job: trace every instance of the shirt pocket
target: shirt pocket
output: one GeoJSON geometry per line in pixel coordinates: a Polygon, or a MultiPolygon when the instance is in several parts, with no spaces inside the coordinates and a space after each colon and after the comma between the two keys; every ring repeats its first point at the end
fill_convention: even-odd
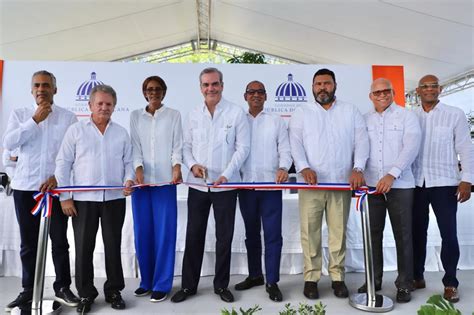
{"type": "Polygon", "coordinates": [[[398,156],[398,154],[400,151],[402,147],[402,142],[404,129],[402,124],[398,122],[393,122],[389,124],[388,124],[386,129],[387,135],[388,136],[384,139],[388,142],[384,145],[389,145],[390,152],[391,151],[393,151],[394,156],[398,156]]]}
{"type": "Polygon", "coordinates": [[[236,129],[229,125],[227,126],[222,128],[218,128],[215,137],[218,143],[221,143],[227,145],[234,144],[236,135],[235,130],[236,129]]]}
{"type": "Polygon", "coordinates": [[[453,138],[453,134],[452,129],[448,127],[444,127],[440,126],[441,127],[437,127],[433,130],[432,137],[433,142],[441,144],[448,144],[450,143],[452,138],[453,138]]]}
{"type": "Polygon", "coordinates": [[[200,144],[207,143],[208,141],[207,129],[205,128],[195,128],[193,129],[192,130],[192,143],[195,144],[200,144]]]}

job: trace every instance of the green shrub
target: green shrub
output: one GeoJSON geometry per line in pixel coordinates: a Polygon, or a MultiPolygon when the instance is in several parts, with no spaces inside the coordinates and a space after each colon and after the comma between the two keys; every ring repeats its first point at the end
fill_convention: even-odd
{"type": "Polygon", "coordinates": [[[417,313],[419,315],[461,315],[461,312],[457,309],[455,309],[452,303],[446,300],[440,295],[433,295],[427,300],[427,304],[421,306],[417,313]]]}

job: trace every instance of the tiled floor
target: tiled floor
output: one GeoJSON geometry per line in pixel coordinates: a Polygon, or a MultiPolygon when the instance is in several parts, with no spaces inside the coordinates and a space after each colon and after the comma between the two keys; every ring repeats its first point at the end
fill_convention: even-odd
{"type": "MultiPolygon", "coordinates": [[[[326,314],[368,314],[350,306],[347,299],[339,299],[334,296],[330,287],[330,281],[328,277],[323,277],[319,284],[320,300],[310,301],[303,296],[303,282],[302,275],[283,275],[279,284],[284,296],[284,301],[279,303],[273,302],[269,300],[263,286],[254,288],[247,291],[235,291],[232,286],[246,277],[242,275],[231,276],[231,283],[230,287],[237,301],[229,304],[221,301],[218,296],[213,293],[212,284],[212,277],[203,277],[197,294],[184,302],[177,304],[170,302],[169,298],[163,302],[151,303],[148,297],[133,297],[133,291],[138,287],[139,279],[126,278],[126,287],[122,293],[128,307],[122,311],[112,310],[109,305],[105,303],[102,293],[98,297],[92,307],[91,314],[118,314],[122,315],[129,314],[220,314],[222,308],[247,309],[257,304],[263,309],[256,314],[277,314],[284,309],[286,303],[290,303],[295,306],[302,301],[311,304],[321,301],[326,305],[326,314]]],[[[416,314],[418,309],[432,294],[442,293],[441,273],[426,273],[427,288],[413,292],[411,302],[404,304],[395,303],[395,308],[389,313],[407,315],[416,314]]],[[[474,270],[459,271],[461,302],[454,305],[464,314],[472,314],[474,310],[474,270]]],[[[19,292],[21,285],[20,279],[15,277],[0,277],[0,306],[2,310],[8,302],[14,299],[19,292]]],[[[396,276],[395,272],[386,272],[385,274],[382,293],[394,300],[396,291],[393,282],[396,276]]],[[[353,294],[364,281],[364,273],[349,273],[346,277],[346,285],[353,294]]],[[[45,297],[52,297],[52,278],[46,278],[45,297]]],[[[75,308],[63,307],[62,314],[77,314],[75,308]]],[[[181,279],[176,277],[172,294],[178,290],[181,279]]],[[[100,289],[105,279],[99,277],[96,281],[96,286],[100,289]]]]}

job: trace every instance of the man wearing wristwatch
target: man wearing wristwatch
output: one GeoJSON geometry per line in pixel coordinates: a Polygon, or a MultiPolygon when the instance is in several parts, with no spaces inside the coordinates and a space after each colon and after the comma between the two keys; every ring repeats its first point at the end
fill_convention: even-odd
{"type": "MultiPolygon", "coordinates": [[[[313,94],[316,102],[300,105],[294,112],[289,124],[289,133],[291,152],[299,179],[311,185],[319,183],[350,183],[353,190],[365,184],[363,172],[369,153],[369,144],[366,127],[363,117],[356,106],[336,99],[335,94],[337,85],[334,72],[327,69],[319,69],[313,77],[313,94]]],[[[351,191],[299,190],[299,202],[301,226],[301,240],[304,258],[304,295],[311,300],[319,297],[317,283],[321,277],[322,261],[321,234],[323,213],[325,213],[328,229],[328,238],[329,260],[328,271],[332,281],[332,288],[336,296],[343,298],[348,297],[348,291],[344,282],[345,270],[346,227],[351,201],[351,191]]]]}
{"type": "MultiPolygon", "coordinates": [[[[246,241],[249,275],[244,281],[235,285],[235,290],[245,290],[265,283],[262,271],[261,259],[262,255],[261,233],[262,225],[264,230],[266,284],[265,288],[271,300],[279,302],[283,299],[282,294],[278,287],[282,241],[282,190],[256,190],[244,189],[239,192],[239,201],[241,213],[245,224],[246,236],[246,241]]],[[[263,107],[267,97],[264,84],[254,80],[247,85],[244,97],[248,104],[249,108],[247,115],[250,127],[251,141],[250,152],[241,169],[242,178],[244,182],[272,182],[281,183],[288,180],[288,169],[292,164],[287,128],[286,124],[281,117],[265,112],[263,107]]]]}
{"type": "MultiPolygon", "coordinates": [[[[412,215],[412,209],[415,181],[411,166],[418,153],[421,140],[421,131],[418,120],[414,113],[403,108],[394,103],[394,91],[390,81],[380,77],[372,83],[369,96],[375,108],[364,115],[368,130],[370,145],[370,154],[365,172],[367,185],[371,188],[375,188],[378,194],[368,196],[371,235],[375,284],[375,291],[381,290],[383,271],[383,236],[387,210],[389,215],[397,251],[397,264],[398,276],[395,282],[397,289],[396,300],[401,303],[410,301],[413,278],[412,215]]],[[[363,284],[358,290],[359,294],[367,292],[367,285],[363,284]]]]}

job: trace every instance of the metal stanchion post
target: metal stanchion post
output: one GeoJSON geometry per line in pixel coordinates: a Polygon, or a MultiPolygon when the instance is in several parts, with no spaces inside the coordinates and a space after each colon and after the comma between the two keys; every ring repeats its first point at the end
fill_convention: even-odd
{"type": "Polygon", "coordinates": [[[351,295],[349,301],[350,305],[358,309],[370,312],[387,312],[393,309],[393,302],[390,298],[375,293],[374,276],[372,250],[372,246],[370,230],[370,224],[368,200],[368,195],[364,199],[363,209],[361,211],[362,227],[364,247],[364,254],[365,270],[367,293],[356,293],[351,295]]]}
{"type": "Polygon", "coordinates": [[[11,314],[33,314],[37,315],[48,314],[59,314],[61,311],[61,304],[53,300],[43,300],[44,284],[47,249],[50,225],[50,217],[42,217],[41,220],[38,238],[36,262],[35,269],[35,274],[32,300],[31,307],[14,308],[11,314]]]}

